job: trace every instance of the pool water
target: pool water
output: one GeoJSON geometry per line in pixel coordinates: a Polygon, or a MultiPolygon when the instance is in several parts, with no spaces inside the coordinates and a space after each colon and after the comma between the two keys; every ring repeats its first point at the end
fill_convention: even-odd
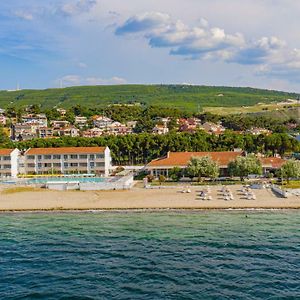
{"type": "Polygon", "coordinates": [[[70,182],[74,182],[93,183],[98,183],[107,182],[108,180],[107,178],[93,177],[52,177],[48,178],[44,177],[46,178],[36,178],[28,180],[28,183],[31,184],[45,184],[48,182],[61,182],[65,183],[70,182]]]}

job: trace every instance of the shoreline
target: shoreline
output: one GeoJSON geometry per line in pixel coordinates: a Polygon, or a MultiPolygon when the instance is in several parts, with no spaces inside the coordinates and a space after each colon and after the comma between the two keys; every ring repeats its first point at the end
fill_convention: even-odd
{"type": "Polygon", "coordinates": [[[9,192],[12,187],[5,187],[0,190],[0,213],[41,212],[111,212],[130,212],[189,211],[211,211],[215,210],[232,211],[285,210],[295,210],[300,209],[300,198],[296,196],[291,196],[288,198],[282,198],[267,189],[259,190],[252,190],[256,197],[256,200],[250,200],[244,197],[240,192],[241,186],[229,186],[235,200],[226,200],[222,198],[222,194],[220,190],[221,186],[211,186],[211,200],[204,200],[199,197],[202,187],[191,187],[191,193],[181,193],[182,188],[146,189],[138,187],[134,187],[130,190],[110,191],[56,191],[41,189],[31,189],[14,192],[9,192]]]}
{"type": "Polygon", "coordinates": [[[148,208],[139,208],[121,209],[117,208],[99,209],[46,209],[41,209],[29,210],[25,209],[7,210],[0,210],[0,214],[18,214],[22,213],[35,214],[49,214],[53,213],[60,214],[84,214],[91,213],[89,214],[106,213],[110,213],[108,212],[117,213],[156,213],[160,212],[165,213],[169,212],[171,213],[200,212],[234,212],[232,213],[241,212],[255,212],[275,212],[292,211],[296,211],[300,210],[300,208],[291,207],[281,208],[258,208],[253,208],[148,208]]]}

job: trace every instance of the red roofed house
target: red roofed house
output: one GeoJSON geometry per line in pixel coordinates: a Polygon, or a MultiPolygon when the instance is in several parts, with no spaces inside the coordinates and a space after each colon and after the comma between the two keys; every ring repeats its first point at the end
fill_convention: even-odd
{"type": "Polygon", "coordinates": [[[0,149],[0,178],[11,177],[16,178],[18,174],[18,160],[20,151],[17,149],[0,149]]]}
{"type": "Polygon", "coordinates": [[[107,147],[64,147],[60,148],[32,148],[26,151],[24,155],[25,157],[24,161],[25,173],[28,174],[45,174],[57,172],[62,174],[83,173],[89,173],[109,175],[111,168],[111,158],[110,149],[107,147]]]}
{"type": "MultiPolygon", "coordinates": [[[[209,156],[213,160],[219,164],[221,176],[226,176],[229,174],[227,172],[228,164],[239,156],[243,156],[246,154],[241,151],[233,151],[231,152],[168,152],[167,156],[162,158],[156,159],[152,161],[148,164],[146,168],[152,175],[156,176],[163,175],[168,177],[169,170],[173,169],[174,167],[178,167],[183,169],[186,168],[189,162],[192,157],[200,157],[209,156]]],[[[277,157],[271,157],[267,158],[260,158],[262,164],[263,170],[263,174],[276,170],[281,168],[285,161],[284,159],[277,157]]]]}
{"type": "Polygon", "coordinates": [[[218,163],[220,167],[220,172],[221,176],[226,174],[229,162],[233,161],[239,156],[245,155],[243,154],[245,153],[240,151],[236,152],[232,151],[233,152],[168,152],[167,156],[165,157],[154,160],[149,163],[146,168],[152,175],[156,176],[163,175],[168,177],[168,172],[175,167],[178,167],[183,169],[186,168],[189,162],[192,157],[203,157],[208,156],[218,163]]]}
{"type": "Polygon", "coordinates": [[[271,171],[273,171],[279,169],[285,164],[286,160],[283,159],[279,157],[270,157],[266,158],[260,158],[260,160],[262,164],[263,170],[263,174],[265,174],[271,171]]]}

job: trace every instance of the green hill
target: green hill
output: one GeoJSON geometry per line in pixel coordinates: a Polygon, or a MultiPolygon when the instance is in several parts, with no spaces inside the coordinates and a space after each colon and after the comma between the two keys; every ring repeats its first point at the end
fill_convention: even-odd
{"type": "Polygon", "coordinates": [[[42,108],[59,107],[67,108],[77,104],[88,106],[106,106],[110,104],[124,104],[139,103],[147,105],[156,105],[174,107],[191,111],[196,111],[203,107],[218,107],[222,106],[226,107],[249,106],[254,105],[261,102],[266,103],[282,101],[288,98],[296,99],[299,95],[292,93],[288,93],[276,91],[247,88],[221,87],[195,86],[179,85],[118,85],[116,86],[84,86],[59,89],[31,90],[9,91],[0,91],[0,107],[4,108],[12,105],[17,107],[32,104],[40,104],[42,108]]]}

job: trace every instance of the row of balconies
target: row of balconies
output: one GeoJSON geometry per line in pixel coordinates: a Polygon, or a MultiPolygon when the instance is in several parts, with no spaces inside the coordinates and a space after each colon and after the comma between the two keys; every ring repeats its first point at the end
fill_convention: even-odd
{"type": "Polygon", "coordinates": [[[103,156],[105,155],[98,157],[96,155],[93,157],[86,156],[88,157],[83,157],[79,155],[80,156],[74,156],[72,157],[71,155],[51,156],[52,155],[42,156],[41,157],[39,156],[28,155],[24,158],[27,160],[59,160],[63,159],[64,160],[68,159],[75,160],[75,159],[82,160],[102,160],[106,157],[103,156]]]}

